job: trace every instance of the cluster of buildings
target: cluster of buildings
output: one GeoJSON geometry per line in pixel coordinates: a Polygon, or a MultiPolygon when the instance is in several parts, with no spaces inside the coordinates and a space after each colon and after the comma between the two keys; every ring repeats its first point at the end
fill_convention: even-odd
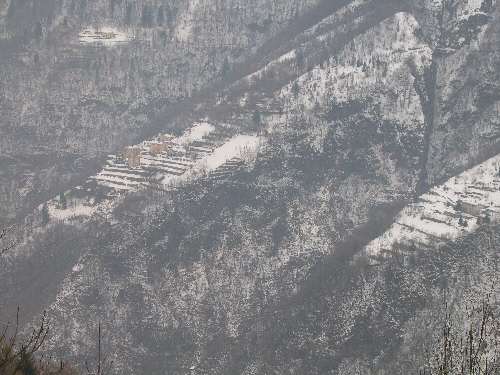
{"type": "Polygon", "coordinates": [[[134,191],[146,187],[159,187],[164,188],[170,183],[174,183],[189,175],[194,170],[200,167],[205,160],[209,162],[215,158],[216,162],[211,171],[212,177],[223,178],[242,167],[243,162],[235,152],[229,152],[226,158],[223,151],[237,136],[233,137],[229,129],[222,127],[216,128],[212,125],[205,123],[198,123],[178,138],[168,134],[162,134],[151,140],[145,141],[138,145],[127,147],[118,155],[110,155],[103,169],[91,179],[96,181],[98,185],[120,191],[134,191]]]}
{"type": "Polygon", "coordinates": [[[141,163],[143,156],[150,155],[155,157],[169,150],[173,150],[175,146],[173,141],[174,137],[168,134],[163,134],[153,141],[148,141],[144,142],[141,146],[131,146],[125,147],[121,155],[121,159],[132,169],[141,167],[141,163]]]}
{"type": "Polygon", "coordinates": [[[201,181],[208,182],[221,182],[232,178],[239,173],[254,160],[250,155],[257,155],[261,139],[258,135],[234,134],[234,129],[224,125],[215,126],[205,122],[195,124],[182,135],[177,137],[167,134],[162,134],[134,146],[126,147],[117,155],[109,155],[102,169],[83,184],[67,191],[39,206],[37,213],[40,222],[44,225],[53,220],[61,221],[78,220],[82,217],[89,217],[95,214],[104,215],[113,207],[114,198],[124,193],[147,189],[163,195],[166,191],[179,189],[187,182],[201,181]]]}

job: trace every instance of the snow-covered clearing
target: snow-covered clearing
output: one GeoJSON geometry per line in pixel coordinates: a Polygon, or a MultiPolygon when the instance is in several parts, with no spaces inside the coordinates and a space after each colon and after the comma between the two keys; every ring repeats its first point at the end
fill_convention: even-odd
{"type": "Polygon", "coordinates": [[[92,27],[88,27],[78,34],[79,42],[83,44],[99,44],[108,47],[129,42],[132,37],[125,32],[112,27],[101,27],[98,29],[92,27]]]}
{"type": "Polygon", "coordinates": [[[260,137],[249,135],[236,135],[227,142],[213,151],[212,153],[208,154],[197,162],[193,167],[184,174],[180,176],[166,176],[162,183],[166,184],[170,184],[178,182],[183,182],[195,178],[200,175],[210,172],[218,168],[230,160],[236,157],[240,157],[244,159],[248,156],[255,154],[259,147],[260,143],[260,137]]]}
{"type": "Polygon", "coordinates": [[[206,122],[196,123],[195,122],[194,126],[187,131],[180,137],[173,141],[178,144],[185,145],[195,141],[200,141],[206,136],[216,129],[214,126],[206,122]]]}
{"type": "Polygon", "coordinates": [[[53,200],[48,205],[48,209],[50,218],[58,220],[66,220],[78,217],[86,216],[88,217],[93,215],[96,211],[96,207],[80,202],[69,203],[65,209],[61,207],[53,200]]]}

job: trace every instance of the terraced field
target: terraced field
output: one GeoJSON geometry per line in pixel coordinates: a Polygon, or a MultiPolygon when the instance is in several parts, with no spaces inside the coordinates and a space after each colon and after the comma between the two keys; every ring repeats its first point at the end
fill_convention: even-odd
{"type": "MultiPolygon", "coordinates": [[[[124,155],[110,155],[102,171],[90,179],[96,181],[98,185],[118,191],[136,191],[142,188],[153,187],[164,189],[190,176],[195,172],[214,173],[212,177],[221,177],[229,175],[233,167],[239,167],[241,163],[227,162],[237,157],[234,152],[223,153],[216,158],[220,159],[217,166],[210,162],[214,155],[220,154],[226,144],[230,144],[233,137],[230,128],[220,126],[216,127],[207,123],[196,123],[192,128],[188,130],[181,136],[176,138],[163,134],[133,147],[139,151],[137,165],[133,165],[124,155]],[[154,146],[161,147],[160,153],[154,146]],[[221,171],[215,171],[221,167],[221,171]]],[[[247,145],[241,143],[242,149],[247,145]]]]}
{"type": "Polygon", "coordinates": [[[452,178],[419,197],[417,201],[407,206],[403,209],[390,229],[370,243],[365,250],[369,255],[379,255],[391,250],[397,244],[409,245],[417,245],[425,247],[449,241],[467,233],[474,231],[480,223],[500,221],[500,154],[490,159],[452,178]]]}
{"type": "Polygon", "coordinates": [[[109,155],[107,160],[101,171],[87,180],[84,184],[62,193],[38,207],[38,213],[46,212],[50,220],[65,221],[84,216],[90,216],[100,210],[112,207],[114,199],[121,195],[146,189],[161,191],[180,188],[182,184],[197,181],[219,182],[228,179],[240,172],[250,157],[255,156],[260,144],[260,138],[252,135],[233,134],[230,127],[199,122],[195,124],[180,137],[175,137],[165,134],[161,134],[151,139],[127,148],[122,155],[109,155]],[[133,150],[133,152],[127,154],[127,150],[133,150]]]}

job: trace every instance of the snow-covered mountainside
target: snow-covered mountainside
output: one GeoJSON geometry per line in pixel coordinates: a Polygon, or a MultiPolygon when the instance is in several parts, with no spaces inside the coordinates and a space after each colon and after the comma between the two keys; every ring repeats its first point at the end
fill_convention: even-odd
{"type": "Polygon", "coordinates": [[[47,309],[54,327],[43,351],[82,363],[94,353],[96,325],[102,321],[104,351],[111,356],[116,374],[389,374],[408,373],[425,364],[420,345],[432,337],[419,334],[438,325],[426,323],[426,314],[438,314],[437,297],[448,285],[458,302],[473,300],[467,288],[482,289],[497,265],[498,234],[496,224],[500,214],[499,98],[499,32],[500,2],[489,0],[366,0],[138,1],[52,2],[43,10],[34,1],[9,2],[0,9],[1,52],[0,105],[4,114],[0,128],[0,180],[0,210],[18,213],[18,245],[0,264],[0,292],[7,306],[25,305],[25,319],[34,321],[39,313],[47,309]],[[43,191],[24,206],[22,199],[43,191]],[[478,271],[471,281],[468,269],[478,271]]]}
{"type": "Polygon", "coordinates": [[[105,167],[97,175],[90,177],[101,186],[106,186],[119,191],[136,191],[142,188],[150,188],[167,189],[171,186],[177,186],[181,183],[208,174],[213,175],[217,170],[230,161],[238,159],[242,162],[245,157],[250,159],[257,154],[259,141],[258,137],[254,135],[232,135],[229,127],[221,127],[217,129],[209,123],[195,124],[179,137],[174,137],[164,133],[154,139],[145,141],[138,145],[127,147],[122,155],[110,155],[105,167]]]}
{"type": "Polygon", "coordinates": [[[126,147],[121,155],[109,155],[104,167],[97,174],[92,176],[83,184],[61,193],[57,196],[39,205],[33,214],[29,216],[29,224],[33,226],[32,220],[40,222],[54,220],[58,222],[68,222],[84,218],[90,218],[96,213],[105,211],[109,213],[124,194],[145,191],[159,194],[180,189],[184,186],[199,181],[221,182],[230,179],[254,163],[261,143],[259,135],[233,134],[229,126],[215,126],[206,122],[197,122],[178,137],[167,134],[161,134],[140,144],[126,147]]]}
{"type": "Polygon", "coordinates": [[[302,18],[321,1],[233,0],[229,2],[164,0],[160,1],[51,1],[9,1],[0,2],[0,110],[2,114],[0,125],[0,149],[6,176],[1,178],[0,208],[3,216],[10,218],[24,215],[47,198],[84,180],[92,174],[105,156],[168,128],[185,127],[196,118],[188,120],[182,125],[168,119],[180,114],[175,107],[166,115],[157,116],[162,110],[190,98],[195,93],[220,82],[229,82],[239,75],[238,69],[243,70],[250,55],[263,56],[258,50],[267,43],[276,43],[297,32],[291,22],[298,19],[297,30],[304,28],[302,18]],[[279,34],[287,29],[286,36],[279,34]]]}
{"type": "Polygon", "coordinates": [[[382,255],[404,245],[411,247],[425,248],[448,242],[476,230],[483,223],[497,223],[500,218],[500,156],[496,156],[452,178],[446,182],[433,188],[428,192],[419,197],[416,202],[409,205],[402,210],[389,230],[380,237],[374,240],[366,247],[365,252],[370,256],[382,255]]]}

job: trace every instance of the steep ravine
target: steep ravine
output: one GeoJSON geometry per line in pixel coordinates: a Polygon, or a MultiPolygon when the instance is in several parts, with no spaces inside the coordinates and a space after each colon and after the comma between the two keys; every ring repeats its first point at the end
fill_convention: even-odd
{"type": "Polygon", "coordinates": [[[498,2],[485,1],[474,11],[459,4],[454,15],[445,17],[445,34],[437,51],[440,55],[437,62],[436,91],[433,108],[432,134],[430,138],[427,167],[428,184],[433,185],[456,173],[485,160],[499,152],[499,136],[500,132],[499,113],[499,76],[496,68],[500,57],[500,52],[498,48],[500,4],[498,2]]]}

